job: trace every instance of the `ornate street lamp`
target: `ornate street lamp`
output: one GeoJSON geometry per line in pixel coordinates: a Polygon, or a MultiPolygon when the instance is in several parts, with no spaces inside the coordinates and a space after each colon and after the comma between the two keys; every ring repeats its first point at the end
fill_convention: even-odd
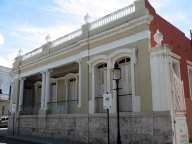
{"type": "Polygon", "coordinates": [[[117,62],[114,64],[113,75],[113,80],[115,80],[116,84],[116,90],[115,88],[117,95],[117,144],[121,144],[120,128],[119,119],[119,88],[120,90],[119,85],[119,81],[121,78],[121,68],[120,70],[119,66],[117,62]]]}

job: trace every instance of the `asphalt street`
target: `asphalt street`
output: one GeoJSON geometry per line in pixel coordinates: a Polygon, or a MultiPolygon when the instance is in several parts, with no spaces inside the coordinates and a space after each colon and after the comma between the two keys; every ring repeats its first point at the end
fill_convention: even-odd
{"type": "Polygon", "coordinates": [[[5,135],[6,135],[7,131],[7,128],[0,128],[0,144],[36,144],[33,142],[27,141],[16,139],[11,138],[2,136],[5,135]]]}
{"type": "Polygon", "coordinates": [[[34,144],[36,143],[25,141],[19,140],[11,139],[13,138],[8,138],[0,136],[0,144],[34,144]]]}
{"type": "Polygon", "coordinates": [[[58,140],[49,138],[49,139],[47,138],[27,136],[17,135],[16,133],[13,137],[13,135],[9,133],[7,133],[7,128],[0,128],[0,144],[87,144],[82,142],[76,141],[72,141],[68,139],[62,140],[58,140]]]}

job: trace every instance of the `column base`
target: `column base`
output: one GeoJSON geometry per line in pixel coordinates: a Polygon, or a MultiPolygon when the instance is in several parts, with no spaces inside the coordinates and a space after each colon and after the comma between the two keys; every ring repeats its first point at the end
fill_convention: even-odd
{"type": "Polygon", "coordinates": [[[47,110],[39,110],[38,113],[38,115],[42,116],[46,116],[47,114],[47,110]]]}

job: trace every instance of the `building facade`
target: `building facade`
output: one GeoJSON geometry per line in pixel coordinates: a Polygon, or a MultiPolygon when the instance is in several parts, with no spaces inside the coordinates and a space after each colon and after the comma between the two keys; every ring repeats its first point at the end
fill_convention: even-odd
{"type": "Polygon", "coordinates": [[[0,66],[0,117],[7,115],[8,115],[9,105],[9,97],[10,89],[11,81],[11,77],[9,73],[11,72],[11,69],[6,67],[0,66]]]}
{"type": "Polygon", "coordinates": [[[116,143],[117,127],[117,122],[116,118],[117,108],[117,94],[114,90],[116,85],[113,79],[113,72],[114,64],[117,63],[121,69],[121,79],[119,82],[119,102],[121,137],[122,143],[172,143],[177,144],[184,143],[188,143],[188,138],[192,136],[191,130],[191,126],[188,122],[192,119],[189,115],[191,106],[190,92],[192,55],[191,42],[183,33],[159,16],[150,4],[145,0],[139,0],[128,6],[102,18],[90,23],[86,19],[86,23],[78,30],[49,43],[49,41],[42,46],[27,54],[18,56],[13,64],[12,75],[13,76],[10,105],[16,104],[16,111],[10,113],[9,124],[10,133],[13,129],[11,116],[16,113],[15,128],[15,132],[24,135],[31,135],[56,138],[68,138],[95,144],[102,143],[107,143],[107,126],[106,111],[103,107],[103,94],[112,94],[112,107],[109,109],[110,113],[110,139],[111,143],[116,143]]]}

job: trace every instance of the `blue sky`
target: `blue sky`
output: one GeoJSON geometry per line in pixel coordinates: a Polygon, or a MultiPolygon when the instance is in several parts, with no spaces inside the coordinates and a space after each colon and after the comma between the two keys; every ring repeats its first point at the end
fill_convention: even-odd
{"type": "MultiPolygon", "coordinates": [[[[32,50],[40,46],[46,42],[45,37],[49,34],[51,38],[51,41],[56,39],[75,30],[80,28],[84,23],[84,15],[88,12],[91,18],[90,22],[95,20],[106,15],[126,6],[132,3],[133,0],[69,0],[0,0],[0,66],[12,67],[13,60],[17,55],[20,48],[23,54],[32,50]]],[[[189,37],[189,30],[192,29],[192,1],[190,0],[148,0],[156,10],[157,13],[177,27],[186,34],[187,37],[189,37]]]]}

